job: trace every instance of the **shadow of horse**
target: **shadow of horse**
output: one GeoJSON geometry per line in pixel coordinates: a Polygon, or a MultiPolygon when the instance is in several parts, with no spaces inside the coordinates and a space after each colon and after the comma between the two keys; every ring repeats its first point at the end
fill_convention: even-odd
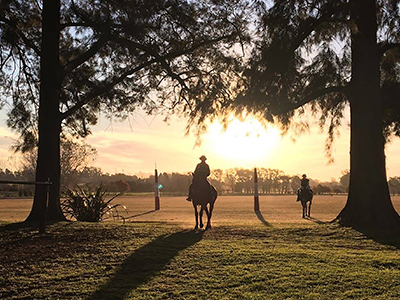
{"type": "Polygon", "coordinates": [[[312,217],[308,217],[308,221],[309,220],[315,223],[320,225],[325,224],[329,224],[332,222],[330,221],[322,221],[318,219],[312,217]]]}
{"type": "Polygon", "coordinates": [[[302,207],[302,218],[310,217],[311,207],[313,196],[313,191],[310,189],[300,189],[298,193],[298,197],[301,203],[302,207]],[[307,208],[307,203],[309,203],[308,207],[307,208]]]}
{"type": "Polygon", "coordinates": [[[265,226],[270,227],[271,227],[271,224],[267,221],[266,221],[264,217],[261,213],[260,211],[255,211],[255,213],[257,217],[265,226]]]}
{"type": "Polygon", "coordinates": [[[125,261],[118,269],[113,277],[90,296],[87,298],[88,300],[107,299],[125,299],[129,292],[151,279],[155,274],[161,270],[182,250],[194,245],[202,239],[203,232],[186,231],[188,230],[165,236],[161,236],[152,242],[144,246],[136,251],[129,257],[125,261]]]}
{"type": "Polygon", "coordinates": [[[125,218],[125,220],[131,219],[141,216],[153,213],[157,211],[158,210],[152,210],[145,212],[130,216],[125,218]]]}

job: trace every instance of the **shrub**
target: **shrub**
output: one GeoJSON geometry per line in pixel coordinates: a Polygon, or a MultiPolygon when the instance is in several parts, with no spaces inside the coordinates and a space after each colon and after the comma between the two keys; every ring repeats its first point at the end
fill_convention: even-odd
{"type": "MultiPolygon", "coordinates": [[[[86,191],[78,186],[78,190],[73,190],[69,189],[65,192],[67,197],[61,201],[61,207],[64,214],[68,217],[76,219],[77,221],[98,222],[109,218],[126,220],[118,211],[117,207],[121,206],[120,204],[110,204],[120,194],[114,195],[110,200],[105,200],[105,196],[107,191],[101,184],[94,192],[86,191]]],[[[125,207],[122,206],[125,210],[127,212],[125,207]]]]}

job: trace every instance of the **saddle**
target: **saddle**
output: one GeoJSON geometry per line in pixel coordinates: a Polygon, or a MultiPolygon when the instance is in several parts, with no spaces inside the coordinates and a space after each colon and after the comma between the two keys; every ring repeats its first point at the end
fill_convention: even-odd
{"type": "Polygon", "coordinates": [[[196,197],[203,196],[214,198],[216,198],[217,194],[217,192],[214,186],[210,184],[208,180],[206,179],[201,178],[199,179],[193,178],[193,182],[192,182],[190,194],[196,197]]]}
{"type": "Polygon", "coordinates": [[[300,200],[310,201],[313,197],[313,192],[310,188],[306,188],[302,187],[298,190],[298,196],[300,200]]]}

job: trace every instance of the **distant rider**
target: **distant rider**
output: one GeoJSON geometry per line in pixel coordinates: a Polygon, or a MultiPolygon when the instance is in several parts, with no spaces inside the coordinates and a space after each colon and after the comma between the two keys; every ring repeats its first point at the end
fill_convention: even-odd
{"type": "Polygon", "coordinates": [[[296,201],[300,201],[300,195],[301,191],[306,190],[312,191],[311,190],[309,183],[309,179],[308,179],[306,174],[303,174],[302,177],[301,182],[301,186],[298,190],[297,193],[298,196],[296,201]]]}
{"type": "Polygon", "coordinates": [[[193,193],[194,188],[195,188],[202,185],[207,187],[210,188],[211,186],[207,179],[207,178],[210,174],[210,170],[209,165],[205,162],[207,159],[203,154],[199,159],[202,161],[197,165],[193,174],[193,180],[189,188],[189,196],[186,200],[191,202],[193,193]]]}

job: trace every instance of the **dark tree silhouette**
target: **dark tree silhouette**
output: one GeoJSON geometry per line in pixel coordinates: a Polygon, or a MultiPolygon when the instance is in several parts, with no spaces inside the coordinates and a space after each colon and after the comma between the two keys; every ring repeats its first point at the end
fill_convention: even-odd
{"type": "MultiPolygon", "coordinates": [[[[245,26],[243,10],[245,6],[237,1],[185,1],[158,0],[138,1],[125,0],[117,1],[107,0],[101,1],[45,0],[41,2],[32,0],[9,0],[0,2],[1,99],[11,103],[12,109],[9,113],[8,125],[21,133],[21,143],[16,146],[17,150],[27,150],[37,143],[38,151],[36,181],[46,181],[49,177],[53,183],[50,189],[48,218],[52,220],[64,220],[59,204],[60,184],[60,135],[64,132],[83,137],[90,134],[90,126],[97,122],[98,113],[102,111],[111,117],[125,117],[140,106],[150,113],[160,109],[178,109],[186,113],[190,112],[197,103],[208,102],[215,98],[224,96],[226,84],[230,82],[229,70],[233,71],[237,66],[228,49],[241,38],[242,43],[245,39],[242,33],[245,26]]],[[[37,186],[32,210],[27,221],[36,221],[43,213],[45,194],[44,187],[37,186]]]]}
{"type": "Polygon", "coordinates": [[[249,69],[244,74],[247,79],[242,92],[235,103],[238,110],[246,109],[253,113],[260,114],[269,121],[278,121],[286,128],[293,123],[293,115],[304,112],[306,103],[314,112],[321,112],[321,125],[328,124],[329,130],[327,148],[328,154],[337,129],[343,119],[345,108],[350,107],[351,136],[350,145],[350,185],[347,203],[336,219],[341,223],[353,227],[399,228],[400,219],[393,207],[390,197],[387,183],[384,148],[386,140],[392,133],[399,135],[400,98],[399,69],[400,47],[399,0],[386,1],[362,0],[315,1],[286,0],[273,2],[271,7],[259,6],[261,16],[257,27],[259,36],[251,56],[249,69]]]}

